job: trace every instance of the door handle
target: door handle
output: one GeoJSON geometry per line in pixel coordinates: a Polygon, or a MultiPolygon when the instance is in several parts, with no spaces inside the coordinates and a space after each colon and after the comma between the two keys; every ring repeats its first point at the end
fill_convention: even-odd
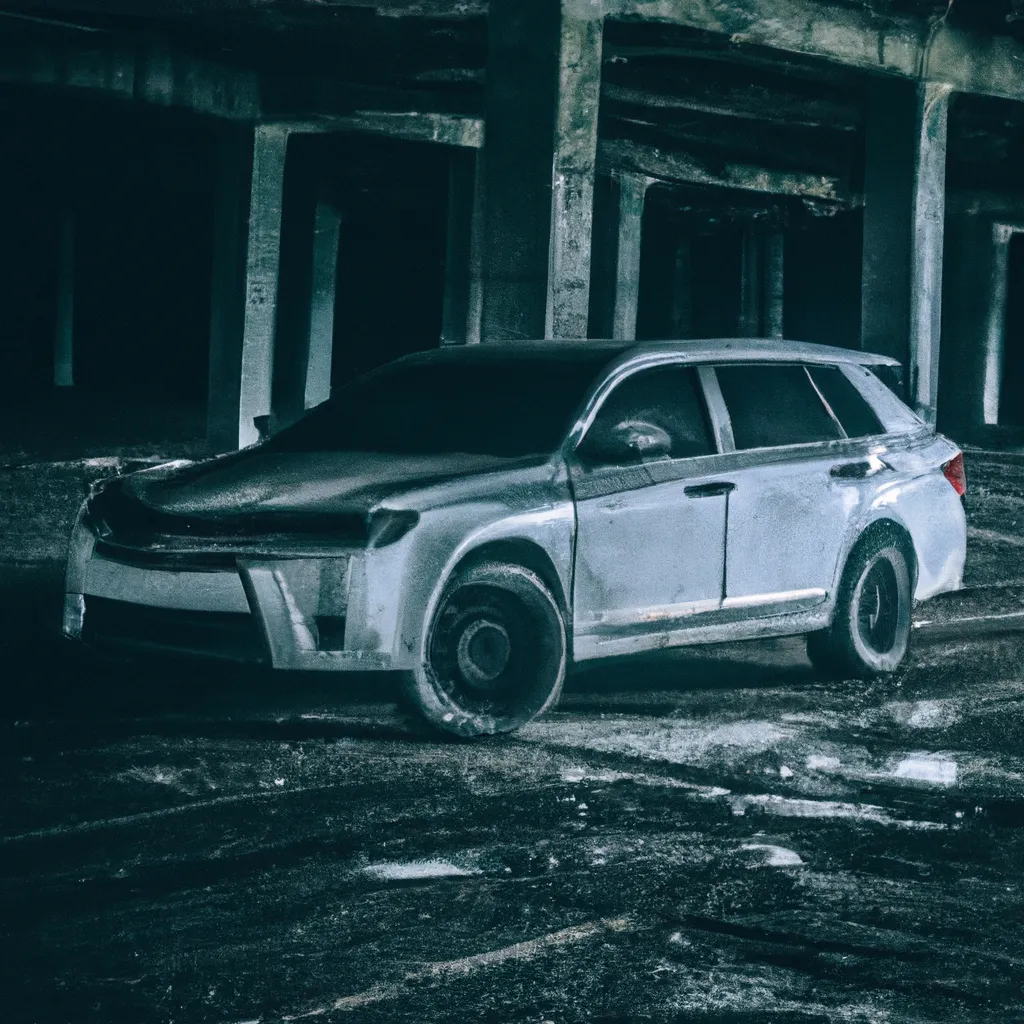
{"type": "Polygon", "coordinates": [[[830,468],[830,477],[841,479],[863,479],[889,467],[880,460],[862,460],[853,462],[836,464],[830,468]]]}
{"type": "Polygon", "coordinates": [[[684,488],[684,494],[688,497],[694,498],[727,495],[735,489],[735,483],[728,481],[718,481],[705,484],[690,486],[684,488]]]}

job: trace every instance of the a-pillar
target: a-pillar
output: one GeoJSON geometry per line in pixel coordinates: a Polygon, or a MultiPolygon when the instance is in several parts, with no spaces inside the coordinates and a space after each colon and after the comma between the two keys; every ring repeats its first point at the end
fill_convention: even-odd
{"type": "Polygon", "coordinates": [[[218,452],[248,445],[259,438],[253,419],[271,414],[285,164],[289,129],[280,125],[258,125],[253,128],[224,125],[219,139],[213,280],[212,285],[208,417],[208,440],[218,452]]]}
{"type": "Polygon", "coordinates": [[[897,358],[904,366],[907,395],[920,415],[934,425],[936,415],[941,313],[947,122],[950,88],[944,84],[879,81],[869,90],[866,143],[864,228],[862,284],[862,348],[897,358]]]}
{"type": "Polygon", "coordinates": [[[599,182],[594,209],[594,259],[590,316],[590,336],[627,340],[635,340],[639,297],[642,226],[646,192],[652,180],[645,176],[621,171],[599,182]]]}
{"type": "Polygon", "coordinates": [[[486,133],[483,181],[486,208],[484,220],[482,340],[506,339],[586,337],[588,323],[592,217],[603,24],[599,5],[580,0],[491,0],[488,19],[488,58],[486,84],[486,133]]]}

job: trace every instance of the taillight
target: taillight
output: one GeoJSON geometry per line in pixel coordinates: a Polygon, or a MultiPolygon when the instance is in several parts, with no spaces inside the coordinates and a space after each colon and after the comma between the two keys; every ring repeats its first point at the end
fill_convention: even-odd
{"type": "Polygon", "coordinates": [[[962,451],[958,452],[956,456],[942,466],[942,470],[943,474],[947,480],[953,487],[957,494],[962,497],[966,491],[966,477],[962,451]]]}

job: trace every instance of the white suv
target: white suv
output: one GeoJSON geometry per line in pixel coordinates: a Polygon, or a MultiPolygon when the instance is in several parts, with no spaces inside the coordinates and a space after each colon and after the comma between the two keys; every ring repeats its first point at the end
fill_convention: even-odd
{"type": "Polygon", "coordinates": [[[966,544],[963,455],[901,402],[878,375],[897,365],[882,356],[815,345],[745,339],[633,344],[589,341],[492,344],[451,348],[406,357],[355,381],[280,434],[240,452],[197,463],[177,463],[106,482],[84,505],[70,545],[65,633],[105,649],[156,650],[253,661],[286,669],[402,670],[412,706],[433,726],[465,737],[513,730],[554,704],[569,662],[687,644],[805,633],[814,663],[850,675],[892,672],[906,654],[912,603],[961,586],[966,544]]]}

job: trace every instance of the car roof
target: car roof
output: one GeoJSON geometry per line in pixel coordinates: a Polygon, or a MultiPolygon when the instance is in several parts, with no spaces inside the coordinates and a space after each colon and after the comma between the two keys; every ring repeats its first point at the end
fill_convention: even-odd
{"type": "Polygon", "coordinates": [[[896,359],[876,353],[797,341],[763,338],[716,338],[687,340],[631,341],[603,339],[565,339],[486,342],[478,345],[451,345],[406,357],[401,361],[482,362],[505,358],[551,358],[568,360],[607,357],[626,365],[635,358],[676,355],[686,362],[797,361],[811,363],[900,366],[896,359]]]}

